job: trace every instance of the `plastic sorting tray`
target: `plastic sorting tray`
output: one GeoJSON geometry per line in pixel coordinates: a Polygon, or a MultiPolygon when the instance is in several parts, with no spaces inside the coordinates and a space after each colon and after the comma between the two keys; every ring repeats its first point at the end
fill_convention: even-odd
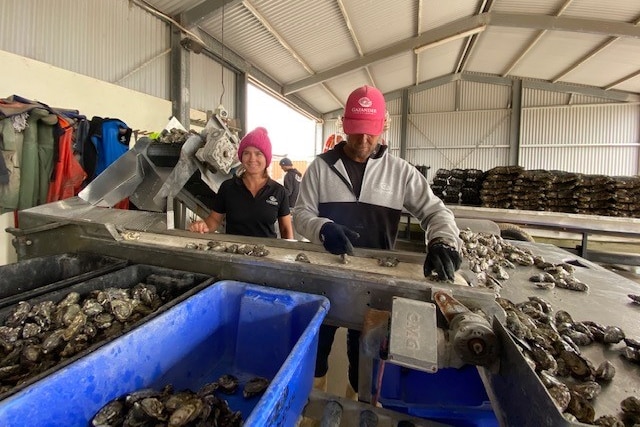
{"type": "MultiPolygon", "coordinates": [[[[119,333],[107,339],[93,343],[86,349],[68,358],[63,358],[54,366],[41,372],[35,372],[32,376],[25,378],[22,382],[0,395],[0,401],[35,383],[56,371],[90,353],[106,343],[115,339],[124,333],[137,327],[213,283],[214,278],[207,275],[140,264],[128,266],[116,271],[61,289],[31,298],[26,301],[33,305],[43,301],[50,300],[56,303],[60,301],[71,292],[77,292],[83,297],[95,290],[101,290],[112,287],[119,288],[130,288],[141,282],[145,282],[152,274],[156,278],[153,282],[159,294],[167,294],[166,302],[152,313],[133,323],[119,333]]],[[[0,325],[4,323],[14,306],[0,308],[0,325]]]]}
{"type": "Polygon", "coordinates": [[[66,287],[127,266],[127,261],[115,258],[87,253],[66,253],[64,254],[46,256],[29,259],[0,267],[0,308],[49,292],[66,287]]]}
{"type": "MultiPolygon", "coordinates": [[[[383,407],[413,416],[436,421],[459,427],[497,427],[499,423],[493,411],[490,401],[476,367],[470,365],[466,365],[459,369],[451,368],[440,369],[435,373],[429,373],[398,366],[390,363],[385,364],[379,401],[383,407]]],[[[377,363],[374,369],[374,379],[377,372],[377,363]]]]}
{"type": "Polygon", "coordinates": [[[264,395],[244,400],[240,386],[235,395],[225,396],[232,410],[242,412],[245,426],[293,426],[300,416],[312,387],[319,328],[329,308],[329,301],[325,297],[264,287],[235,281],[220,281],[195,294],[141,326],[23,390],[0,403],[0,426],[24,426],[25,419],[32,426],[86,426],[102,405],[119,396],[146,387],[159,388],[172,383],[175,390],[188,389],[194,390],[226,373],[235,374],[242,385],[253,376],[266,376],[271,382],[264,395]]]}

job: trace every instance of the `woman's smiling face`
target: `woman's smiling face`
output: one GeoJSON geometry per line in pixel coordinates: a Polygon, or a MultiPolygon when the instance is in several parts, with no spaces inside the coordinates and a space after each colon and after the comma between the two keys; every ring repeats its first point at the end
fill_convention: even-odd
{"type": "Polygon", "coordinates": [[[242,153],[241,163],[249,174],[255,174],[262,173],[267,167],[266,163],[266,159],[263,153],[259,149],[250,146],[245,149],[242,153]]]}

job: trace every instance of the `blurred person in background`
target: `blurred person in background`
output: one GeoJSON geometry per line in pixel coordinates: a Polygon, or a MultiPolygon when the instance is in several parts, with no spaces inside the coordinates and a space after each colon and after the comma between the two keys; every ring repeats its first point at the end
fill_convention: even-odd
{"type": "Polygon", "coordinates": [[[258,127],[243,137],[239,145],[238,154],[241,164],[233,177],[223,182],[215,196],[210,215],[203,220],[199,220],[190,224],[189,231],[201,233],[215,232],[225,219],[226,221],[226,233],[247,236],[276,238],[275,222],[278,223],[280,236],[285,239],[293,239],[293,229],[290,211],[289,198],[284,187],[269,177],[267,169],[271,163],[272,147],[266,128],[258,127]]]}
{"type": "MultiPolygon", "coordinates": [[[[379,90],[370,86],[362,86],[349,95],[342,120],[343,131],[347,136],[346,141],[336,144],[334,148],[318,156],[309,166],[302,181],[299,196],[293,212],[296,231],[314,243],[323,245],[328,252],[338,255],[353,254],[353,247],[394,249],[402,210],[406,210],[418,219],[425,232],[427,252],[423,268],[425,276],[437,275],[439,279],[452,281],[461,261],[459,231],[452,213],[432,191],[425,177],[412,165],[403,159],[390,155],[387,144],[382,144],[381,134],[390,126],[384,98],[379,90]]],[[[323,324],[320,328],[314,387],[326,391],[326,376],[328,369],[328,359],[337,327],[323,324]]],[[[360,331],[349,329],[347,333],[347,355],[349,360],[347,398],[356,398],[358,387],[359,347],[360,331]]]]}
{"type": "Polygon", "coordinates": [[[294,167],[292,161],[286,157],[280,160],[279,164],[281,168],[285,173],[283,184],[289,199],[290,208],[294,208],[299,192],[300,184],[302,180],[302,173],[300,172],[294,167]]]}

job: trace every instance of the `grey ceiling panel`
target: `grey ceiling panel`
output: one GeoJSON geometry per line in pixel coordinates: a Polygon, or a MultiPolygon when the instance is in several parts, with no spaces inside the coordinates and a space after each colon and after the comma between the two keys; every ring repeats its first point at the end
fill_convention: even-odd
{"type": "Polygon", "coordinates": [[[171,16],[184,18],[224,44],[251,65],[248,70],[257,70],[279,85],[283,94],[295,94],[322,114],[340,109],[348,94],[353,88],[363,84],[376,84],[385,94],[395,93],[404,88],[418,88],[423,83],[453,81],[466,73],[477,76],[519,78],[538,82],[536,87],[594,95],[610,94],[614,100],[637,99],[640,92],[640,24],[640,0],[458,0],[454,1],[432,0],[320,0],[308,1],[276,0],[146,0],[156,9],[171,16]],[[456,74],[457,68],[467,51],[462,74],[456,74]],[[416,55],[414,49],[425,44],[430,47],[416,55]]]}

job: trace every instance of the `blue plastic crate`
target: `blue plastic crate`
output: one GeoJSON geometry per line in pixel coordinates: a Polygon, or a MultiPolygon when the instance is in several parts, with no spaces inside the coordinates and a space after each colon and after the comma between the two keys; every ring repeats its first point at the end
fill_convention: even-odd
{"type": "MultiPolygon", "coordinates": [[[[385,363],[383,379],[379,401],[383,407],[414,416],[440,422],[459,427],[498,427],[499,423],[493,411],[486,391],[475,366],[465,366],[460,369],[448,368],[439,370],[435,373],[428,373],[398,366],[390,363],[385,363]]],[[[377,365],[374,367],[374,379],[377,373],[377,365]]]]}
{"type": "Polygon", "coordinates": [[[186,388],[195,390],[227,373],[236,375],[242,384],[255,375],[270,378],[272,383],[261,397],[244,399],[240,390],[233,396],[225,396],[232,410],[241,410],[247,426],[293,426],[302,411],[312,387],[319,328],[330,306],[326,297],[264,287],[235,281],[224,281],[215,283],[141,326],[14,395],[0,402],[0,426],[29,426],[86,426],[95,413],[107,402],[121,395],[146,387],[160,388],[170,383],[178,390],[186,388]]]}

